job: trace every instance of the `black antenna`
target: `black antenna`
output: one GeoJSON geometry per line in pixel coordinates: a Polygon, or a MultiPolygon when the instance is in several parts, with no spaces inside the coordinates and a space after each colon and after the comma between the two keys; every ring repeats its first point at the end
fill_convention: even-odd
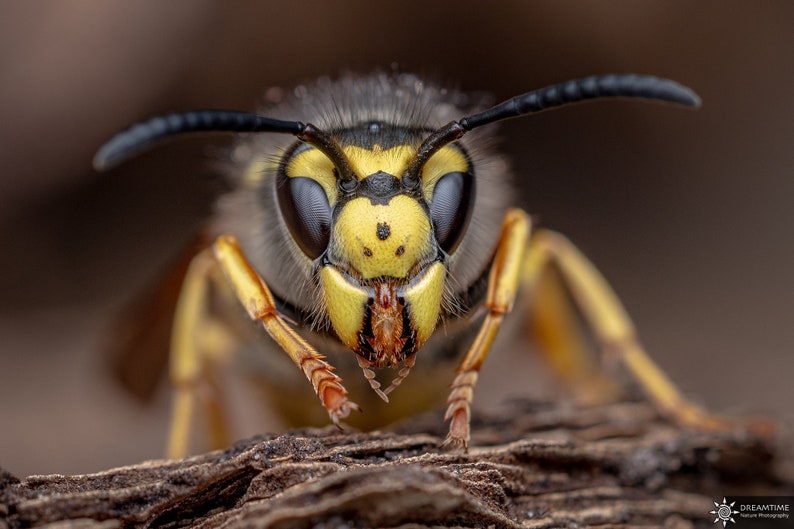
{"type": "Polygon", "coordinates": [[[409,165],[403,178],[409,187],[417,184],[423,167],[429,158],[444,146],[457,140],[467,132],[475,128],[505,119],[522,116],[573,103],[610,97],[638,98],[673,103],[693,107],[700,106],[700,99],[692,90],[671,80],[646,75],[628,74],[610,74],[601,76],[593,76],[552,85],[517,96],[484,111],[452,122],[440,128],[425,139],[419,148],[416,155],[409,165]]]}
{"type": "Polygon", "coordinates": [[[99,171],[111,169],[163,139],[179,135],[198,132],[264,132],[292,134],[323,152],[334,164],[340,173],[339,178],[342,183],[357,182],[348,161],[338,144],[328,135],[313,125],[295,121],[285,121],[268,118],[247,112],[216,110],[197,110],[180,113],[174,113],[152,118],[136,124],[117,134],[102,146],[93,158],[93,166],[99,171]]]}

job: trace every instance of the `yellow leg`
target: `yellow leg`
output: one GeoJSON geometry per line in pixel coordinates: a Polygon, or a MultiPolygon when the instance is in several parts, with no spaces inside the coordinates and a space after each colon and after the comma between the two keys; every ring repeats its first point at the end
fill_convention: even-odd
{"type": "Polygon", "coordinates": [[[457,370],[457,374],[452,384],[452,390],[448,402],[445,419],[450,421],[450,428],[445,444],[467,447],[470,435],[470,408],[473,398],[473,392],[480,368],[488,353],[505,314],[511,310],[518,286],[522,259],[531,227],[530,219],[522,210],[512,209],[506,214],[489,277],[488,290],[485,303],[488,312],[476,338],[457,370]]]}
{"type": "Polygon", "coordinates": [[[172,332],[170,366],[170,375],[173,388],[172,416],[167,455],[172,458],[184,457],[188,452],[190,435],[197,402],[202,405],[213,449],[225,446],[229,443],[228,429],[219,390],[213,376],[215,366],[232,348],[229,335],[219,323],[211,319],[207,313],[209,289],[218,269],[211,253],[204,251],[195,257],[188,268],[177,305],[172,332]]]}
{"type": "Polygon", "coordinates": [[[340,377],[333,373],[334,368],[324,361],[324,357],[320,354],[291,328],[277,311],[273,297],[265,283],[252,268],[233,237],[226,235],[218,238],[213,247],[216,260],[238,298],[252,319],[261,321],[267,332],[302,370],[310,382],[333,422],[339,426],[339,420],[348,416],[351,410],[359,410],[359,406],[347,399],[347,390],[343,387],[340,377]]]}
{"type": "MultiPolygon", "coordinates": [[[[557,269],[551,266],[535,268],[540,276],[522,281],[522,294],[530,301],[529,332],[539,355],[543,356],[554,372],[580,403],[587,405],[597,405],[615,401],[620,396],[621,392],[613,377],[609,377],[592,353],[592,345],[586,338],[581,319],[575,310],[571,297],[564,287],[563,279],[557,269]]],[[[541,262],[547,260],[530,240],[527,262],[535,261],[540,257],[541,262]]]]}
{"type": "MultiPolygon", "coordinates": [[[[770,434],[770,426],[764,422],[737,424],[709,413],[686,399],[649,357],[638,342],[633,325],[617,297],[602,276],[580,251],[573,246],[565,237],[556,233],[540,230],[533,236],[528,249],[523,272],[523,282],[532,290],[545,267],[550,264],[556,265],[589,326],[606,354],[610,354],[620,361],[661,412],[679,424],[708,429],[730,429],[740,426],[754,430],[765,435],[770,434]]],[[[575,358],[562,362],[569,365],[577,363],[575,358]]]]}

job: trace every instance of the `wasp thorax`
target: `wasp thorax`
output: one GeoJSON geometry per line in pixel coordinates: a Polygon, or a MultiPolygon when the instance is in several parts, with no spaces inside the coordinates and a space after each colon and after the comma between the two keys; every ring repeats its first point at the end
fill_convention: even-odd
{"type": "Polygon", "coordinates": [[[333,244],[331,250],[331,260],[348,265],[363,279],[372,279],[380,277],[406,278],[417,265],[435,255],[430,222],[426,212],[415,198],[404,195],[396,195],[385,201],[362,197],[354,198],[343,206],[333,226],[333,244]]]}

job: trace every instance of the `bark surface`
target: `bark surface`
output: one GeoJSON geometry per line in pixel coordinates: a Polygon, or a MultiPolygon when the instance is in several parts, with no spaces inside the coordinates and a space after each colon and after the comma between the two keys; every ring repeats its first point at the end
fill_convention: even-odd
{"type": "Polygon", "coordinates": [[[53,528],[192,527],[206,528],[403,527],[644,527],[712,527],[712,501],[725,495],[754,494],[794,495],[794,488],[770,444],[744,432],[720,433],[684,430],[662,419],[645,403],[625,403],[588,408],[518,401],[507,405],[500,416],[474,418],[472,448],[466,453],[442,449],[443,423],[438,415],[418,417],[394,433],[342,433],[333,428],[295,431],[283,435],[259,437],[239,442],[230,449],[176,461],[157,460],[89,475],[14,477],[0,470],[0,528],[43,527],[53,528]]]}

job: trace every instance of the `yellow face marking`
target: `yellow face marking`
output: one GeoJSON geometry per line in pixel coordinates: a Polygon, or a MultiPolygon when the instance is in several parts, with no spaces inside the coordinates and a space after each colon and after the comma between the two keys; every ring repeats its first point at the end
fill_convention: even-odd
{"type": "Polygon", "coordinates": [[[417,345],[420,346],[428,340],[434,331],[439,316],[445,273],[445,266],[441,263],[435,263],[427,268],[425,273],[418,282],[405,289],[404,297],[409,307],[409,311],[413,327],[417,333],[417,345]]]}
{"type": "MultiPolygon", "coordinates": [[[[384,150],[379,144],[370,149],[349,145],[342,148],[354,172],[360,180],[372,174],[382,171],[400,178],[416,153],[416,148],[408,145],[400,145],[384,150]]],[[[333,208],[336,201],[336,179],[333,173],[334,166],[330,159],[318,149],[312,148],[300,152],[291,158],[286,168],[287,177],[309,177],[317,181],[323,188],[333,208]]],[[[452,146],[445,146],[427,161],[422,171],[423,193],[427,201],[431,200],[433,190],[438,179],[446,173],[456,171],[463,172],[468,169],[468,161],[460,149],[452,146]]]]}
{"type": "Polygon", "coordinates": [[[415,199],[404,195],[396,195],[386,205],[372,204],[369,198],[355,198],[346,203],[337,218],[333,228],[333,234],[335,245],[333,252],[335,257],[348,263],[360,273],[365,280],[383,276],[404,278],[415,264],[425,258],[432,257],[434,250],[431,240],[431,227],[426,213],[415,199]]]}
{"type": "Polygon", "coordinates": [[[328,157],[316,148],[312,148],[303,151],[292,157],[285,169],[287,177],[309,177],[316,181],[321,185],[327,196],[331,207],[335,205],[337,195],[336,178],[334,175],[334,164],[328,157]]]}
{"type": "Polygon", "coordinates": [[[375,145],[372,150],[356,146],[349,146],[342,148],[354,172],[361,179],[380,171],[399,177],[403,174],[409,162],[416,152],[415,148],[407,145],[399,145],[385,150],[379,145],[375,145]]]}
{"type": "Polygon", "coordinates": [[[422,190],[426,200],[431,201],[434,188],[438,180],[444,175],[450,172],[466,172],[469,167],[468,161],[463,153],[460,149],[450,146],[445,146],[432,156],[425,164],[422,171],[422,190]]]}
{"type": "MultiPolygon", "coordinates": [[[[408,163],[415,153],[415,149],[407,145],[400,145],[385,150],[379,145],[375,145],[372,150],[353,145],[349,145],[342,148],[357,178],[362,179],[371,174],[382,171],[399,177],[404,172],[408,163]]],[[[316,148],[311,148],[302,151],[292,157],[286,168],[287,176],[292,177],[300,176],[313,178],[322,184],[322,180],[329,179],[335,186],[335,179],[333,175],[333,164],[329,158],[316,148]]]]}
{"type": "Polygon", "coordinates": [[[324,299],[328,314],[334,329],[341,341],[351,349],[358,349],[358,334],[363,326],[366,305],[369,297],[366,292],[347,281],[339,271],[331,266],[326,266],[321,269],[320,274],[324,299]]]}

